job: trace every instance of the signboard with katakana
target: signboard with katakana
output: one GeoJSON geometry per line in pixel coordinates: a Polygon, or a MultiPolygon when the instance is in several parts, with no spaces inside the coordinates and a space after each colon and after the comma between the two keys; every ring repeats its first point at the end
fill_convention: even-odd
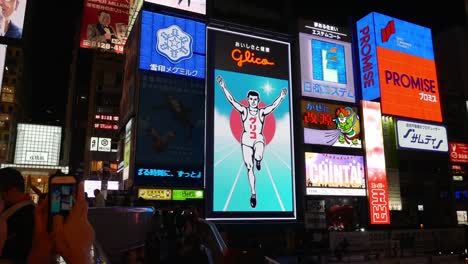
{"type": "Polygon", "coordinates": [[[448,152],[448,148],[447,131],[444,126],[412,121],[397,120],[396,124],[397,130],[397,139],[399,148],[413,149],[442,152],[448,152]]]}
{"type": "Polygon", "coordinates": [[[200,22],[146,11],[142,11],[140,62],[140,69],[195,78],[205,78],[205,24],[200,22]]]}
{"type": "Polygon", "coordinates": [[[309,22],[301,21],[299,35],[301,66],[301,88],[303,96],[355,103],[355,86],[353,72],[352,53],[350,35],[337,27],[315,22],[309,22]]]}

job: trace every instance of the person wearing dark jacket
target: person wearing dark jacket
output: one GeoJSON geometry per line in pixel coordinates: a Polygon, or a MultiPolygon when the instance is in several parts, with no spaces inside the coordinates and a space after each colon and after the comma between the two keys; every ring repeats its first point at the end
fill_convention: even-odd
{"type": "Polygon", "coordinates": [[[0,259],[10,261],[14,263],[24,263],[31,249],[34,231],[34,214],[35,206],[29,195],[25,193],[25,184],[24,179],[21,173],[15,169],[11,168],[0,169],[0,194],[5,204],[5,208],[0,217],[7,219],[7,235],[3,249],[1,253],[0,259]]]}

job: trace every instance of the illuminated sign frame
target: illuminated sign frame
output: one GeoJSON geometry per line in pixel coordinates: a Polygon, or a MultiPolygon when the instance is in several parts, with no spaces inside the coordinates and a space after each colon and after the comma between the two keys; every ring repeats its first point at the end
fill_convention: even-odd
{"type": "MultiPolygon", "coordinates": [[[[214,221],[265,220],[295,220],[297,216],[294,169],[294,157],[293,144],[294,140],[292,100],[290,43],[243,33],[211,27],[207,27],[207,38],[208,48],[213,52],[207,58],[207,83],[205,151],[206,218],[214,221]],[[246,176],[248,170],[244,163],[241,149],[236,144],[249,148],[249,139],[240,137],[257,138],[256,125],[250,125],[249,137],[243,129],[238,111],[248,103],[244,99],[249,94],[261,98],[257,108],[262,109],[274,101],[279,100],[274,109],[276,115],[281,116],[281,124],[277,120],[275,130],[264,128],[259,138],[264,139],[263,144],[269,146],[265,150],[260,168],[259,162],[253,165],[256,174],[264,173],[257,180],[267,180],[266,184],[256,183],[258,202],[252,194],[252,188],[246,176]],[[246,87],[244,83],[252,83],[256,87],[268,87],[268,91],[250,93],[254,87],[246,87]],[[229,97],[224,91],[228,86],[233,100],[240,100],[237,108],[228,103],[229,97]],[[273,180],[277,174],[282,172],[287,176],[281,184],[275,184],[273,180]],[[283,163],[277,161],[274,151],[279,145],[283,146],[280,153],[283,158],[283,163]],[[273,142],[267,131],[275,131],[281,128],[273,142]],[[232,162],[240,164],[235,168],[225,167],[232,162]],[[215,174],[223,174],[223,179],[214,177],[215,174]],[[271,199],[265,197],[265,191],[271,195],[271,199]],[[225,143],[222,150],[221,141],[225,143]],[[270,170],[269,165],[276,168],[270,170]],[[233,122],[231,127],[229,119],[233,122]]],[[[265,126],[272,122],[269,115],[264,122],[265,126]]]]}

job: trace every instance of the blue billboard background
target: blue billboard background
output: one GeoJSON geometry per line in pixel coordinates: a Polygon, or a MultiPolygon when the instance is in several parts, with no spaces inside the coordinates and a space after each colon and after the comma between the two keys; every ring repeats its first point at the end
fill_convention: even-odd
{"type": "Polygon", "coordinates": [[[376,40],[373,13],[371,13],[360,19],[357,23],[358,45],[359,52],[360,74],[362,95],[362,99],[365,100],[371,101],[380,97],[380,85],[378,73],[378,68],[376,46],[376,40]],[[369,81],[373,79],[373,83],[369,81]],[[370,76],[371,73],[374,76],[370,76]]]}
{"type": "Polygon", "coordinates": [[[148,70],[197,78],[205,78],[205,64],[206,44],[205,46],[206,29],[205,24],[200,22],[146,11],[142,11],[140,62],[139,69],[148,70]]]}
{"type": "Polygon", "coordinates": [[[162,75],[156,76],[150,72],[140,72],[140,92],[135,161],[135,182],[144,185],[187,186],[203,186],[204,145],[204,104],[205,100],[204,91],[204,81],[185,78],[175,78],[168,75],[162,75]]]}
{"type": "Polygon", "coordinates": [[[337,82],[341,84],[347,84],[346,77],[346,70],[345,55],[344,46],[339,44],[313,39],[311,45],[312,49],[313,67],[313,76],[314,80],[329,81],[326,76],[325,69],[335,71],[337,74],[337,82]]]}

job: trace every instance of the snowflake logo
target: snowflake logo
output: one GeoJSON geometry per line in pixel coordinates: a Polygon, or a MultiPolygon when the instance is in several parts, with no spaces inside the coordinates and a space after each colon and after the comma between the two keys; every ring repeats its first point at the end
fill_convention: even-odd
{"type": "Polygon", "coordinates": [[[159,29],[156,34],[157,41],[156,48],[157,52],[168,59],[171,62],[175,64],[192,57],[192,46],[193,40],[192,36],[185,32],[179,27],[176,25],[172,25],[163,29],[159,29]]]}

